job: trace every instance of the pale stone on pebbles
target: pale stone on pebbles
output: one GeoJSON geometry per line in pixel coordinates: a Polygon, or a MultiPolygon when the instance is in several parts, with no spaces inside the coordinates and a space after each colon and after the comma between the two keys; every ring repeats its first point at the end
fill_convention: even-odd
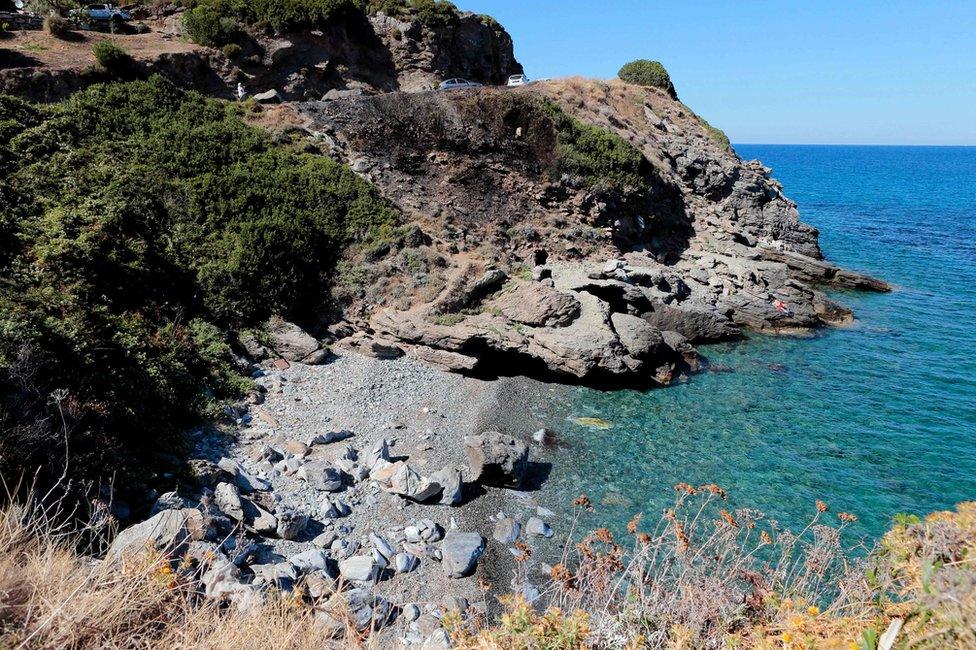
{"type": "Polygon", "coordinates": [[[324,461],[314,461],[305,463],[302,468],[298,470],[298,476],[306,481],[310,487],[319,491],[324,491],[333,492],[339,490],[342,486],[342,477],[340,471],[324,461]]]}
{"type": "Polygon", "coordinates": [[[266,535],[272,535],[277,533],[278,525],[278,520],[276,516],[254,504],[247,502],[245,506],[249,511],[248,514],[252,521],[250,527],[259,534],[266,535]]]}
{"type": "Polygon", "coordinates": [[[514,543],[518,539],[521,529],[521,524],[517,521],[510,517],[506,517],[496,521],[493,532],[493,537],[501,543],[506,545],[514,543]]]}
{"type": "Polygon", "coordinates": [[[441,485],[422,476],[404,461],[397,461],[371,474],[372,478],[381,484],[384,490],[414,501],[421,502],[431,499],[442,492],[441,485]]]}
{"type": "Polygon", "coordinates": [[[404,606],[402,610],[402,614],[404,618],[407,622],[412,622],[418,619],[420,615],[420,608],[415,604],[409,604],[404,606]]]}
{"type": "Polygon", "coordinates": [[[464,577],[472,572],[485,549],[484,540],[481,535],[475,532],[465,532],[449,531],[445,537],[441,548],[442,554],[442,564],[447,575],[452,578],[464,577]]]}
{"type": "Polygon", "coordinates": [[[417,557],[409,553],[399,553],[394,556],[393,561],[394,568],[397,573],[408,573],[414,570],[419,564],[417,557]]]}
{"type": "Polygon", "coordinates": [[[444,505],[455,506],[460,505],[463,499],[463,484],[460,470],[446,467],[430,476],[431,481],[440,485],[443,490],[440,500],[440,504],[444,505]]]}
{"type": "Polygon", "coordinates": [[[536,517],[533,517],[528,520],[526,527],[528,533],[535,536],[539,536],[549,538],[553,536],[553,531],[551,527],[540,519],[536,517]]]}
{"type": "Polygon", "coordinates": [[[314,571],[325,571],[328,567],[328,556],[323,550],[317,549],[312,549],[293,556],[287,560],[292,565],[299,571],[303,573],[314,571]]]}
{"type": "Polygon", "coordinates": [[[392,545],[383,537],[375,532],[370,532],[369,537],[370,541],[375,549],[388,561],[392,559],[396,552],[392,545]]]}
{"type": "Polygon", "coordinates": [[[222,482],[217,485],[214,491],[214,496],[215,502],[219,510],[226,515],[231,518],[238,521],[243,521],[244,515],[242,503],[239,492],[236,486],[226,482],[222,482]]]}
{"type": "Polygon", "coordinates": [[[358,582],[362,582],[375,581],[379,568],[371,555],[361,555],[347,558],[340,561],[339,566],[340,575],[347,580],[358,582]]]}
{"type": "Polygon", "coordinates": [[[292,540],[299,536],[306,526],[309,518],[306,514],[290,509],[286,509],[277,512],[278,522],[276,533],[280,538],[287,540],[292,540]]]}

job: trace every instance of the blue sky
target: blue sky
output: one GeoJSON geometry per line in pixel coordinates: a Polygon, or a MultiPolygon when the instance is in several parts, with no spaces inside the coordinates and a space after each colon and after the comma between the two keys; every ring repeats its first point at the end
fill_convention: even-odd
{"type": "Polygon", "coordinates": [[[531,77],[583,76],[610,79],[624,62],[637,58],[658,59],[668,68],[681,100],[739,143],[958,144],[976,145],[976,1],[890,0],[781,0],[695,0],[662,2],[646,0],[454,0],[460,8],[493,15],[514,35],[517,56],[531,77]]]}

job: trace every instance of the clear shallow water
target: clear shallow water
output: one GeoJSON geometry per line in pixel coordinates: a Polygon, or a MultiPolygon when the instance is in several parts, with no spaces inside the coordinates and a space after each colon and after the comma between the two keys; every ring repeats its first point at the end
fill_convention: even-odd
{"type": "Polygon", "coordinates": [[[737,146],[743,159],[760,158],[798,204],[802,218],[821,229],[821,245],[828,258],[843,266],[872,273],[896,285],[893,294],[837,293],[834,297],[853,308],[858,321],[850,328],[824,331],[806,340],[755,336],[744,342],[703,348],[712,365],[728,366],[732,372],[700,374],[683,385],[648,392],[577,389],[556,396],[551,411],[569,415],[554,424],[570,447],[555,452],[553,471],[545,488],[550,505],[564,506],[584,489],[600,507],[594,518],[621,526],[639,509],[650,514],[672,503],[675,482],[715,482],[729,490],[732,506],[758,508],[788,526],[804,525],[813,512],[815,498],[860,516],[855,533],[875,538],[886,529],[893,513],[923,513],[976,497],[976,148],[775,146],[737,146]],[[611,420],[613,429],[602,431],[579,426],[571,420],[584,415],[611,420]]]}

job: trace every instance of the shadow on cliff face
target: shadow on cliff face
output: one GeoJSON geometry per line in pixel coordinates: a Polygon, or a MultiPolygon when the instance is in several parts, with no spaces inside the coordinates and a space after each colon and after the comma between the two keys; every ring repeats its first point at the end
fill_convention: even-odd
{"type": "Polygon", "coordinates": [[[605,246],[610,240],[619,253],[641,249],[665,260],[675,260],[686,248],[693,233],[680,188],[661,176],[643,154],[616,135],[570,118],[554,103],[533,91],[488,89],[482,90],[398,94],[302,105],[299,109],[318,125],[333,128],[350,147],[349,156],[386,170],[373,179],[392,200],[408,199],[415,210],[455,227],[477,232],[481,241],[495,240],[516,248],[535,243],[543,246],[552,239],[573,241],[578,248],[605,246]]]}
{"type": "Polygon", "coordinates": [[[382,92],[399,91],[396,65],[390,52],[365,15],[359,12],[350,12],[338,20],[334,20],[320,30],[293,32],[272,38],[259,34],[248,39],[242,56],[235,61],[248,79],[247,85],[259,91],[275,88],[287,100],[319,99],[328,91],[334,89],[344,90],[357,83],[382,92]]]}

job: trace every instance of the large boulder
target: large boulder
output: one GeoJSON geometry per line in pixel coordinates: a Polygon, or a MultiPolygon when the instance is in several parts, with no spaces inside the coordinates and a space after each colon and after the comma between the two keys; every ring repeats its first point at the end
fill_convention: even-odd
{"type": "Polygon", "coordinates": [[[272,319],[270,330],[272,341],[272,348],[283,358],[289,361],[299,362],[315,357],[321,346],[318,340],[293,323],[278,319],[272,319]]]}
{"type": "Polygon", "coordinates": [[[579,300],[571,294],[559,291],[540,282],[521,285],[505,293],[495,301],[495,305],[510,320],[526,325],[537,327],[565,327],[580,315],[581,307],[579,300]]]}
{"type": "Polygon", "coordinates": [[[472,476],[476,480],[486,484],[501,486],[520,487],[527,471],[529,450],[527,444],[497,432],[486,432],[475,436],[468,436],[464,438],[465,451],[467,455],[472,476]]]}
{"type": "Polygon", "coordinates": [[[670,330],[679,332],[693,343],[701,341],[716,341],[739,337],[740,331],[728,317],[714,309],[698,305],[685,305],[679,306],[662,303],[655,303],[652,311],[644,314],[644,319],[651,325],[661,331],[670,330]]]}
{"type": "Polygon", "coordinates": [[[449,578],[460,578],[471,574],[485,549],[485,543],[483,538],[479,533],[451,531],[446,534],[441,549],[443,567],[449,578]]]}
{"type": "Polygon", "coordinates": [[[657,352],[663,343],[663,339],[659,330],[652,326],[645,320],[637,316],[623,313],[613,313],[610,318],[614,328],[622,344],[631,356],[638,358],[642,358],[650,356],[657,352]]]}
{"type": "Polygon", "coordinates": [[[264,92],[254,94],[252,98],[259,103],[266,104],[277,104],[283,101],[280,93],[275,89],[271,89],[264,92]]]}
{"type": "Polygon", "coordinates": [[[188,511],[176,509],[164,510],[147,520],[129,527],[120,532],[110,547],[107,556],[111,558],[117,558],[149,551],[159,551],[170,554],[179,555],[190,541],[190,533],[187,525],[188,511]]]}

